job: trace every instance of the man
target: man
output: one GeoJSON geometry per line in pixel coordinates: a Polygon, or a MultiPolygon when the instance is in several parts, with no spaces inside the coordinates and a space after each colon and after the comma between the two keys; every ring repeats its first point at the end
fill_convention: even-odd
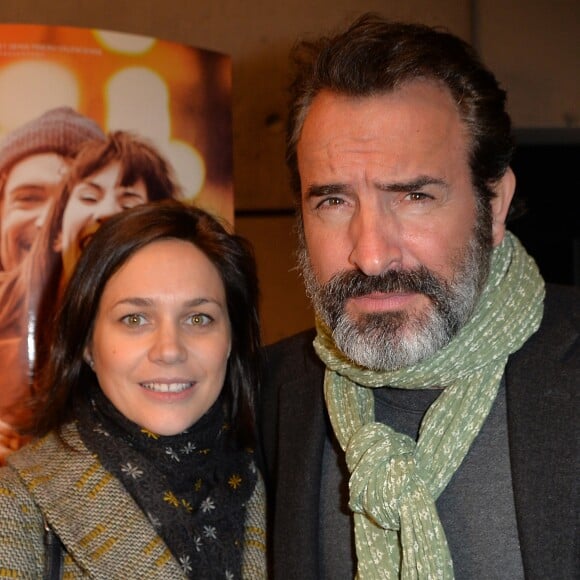
{"type": "Polygon", "coordinates": [[[316,315],[316,329],[269,347],[266,352],[261,419],[265,458],[271,477],[273,574],[275,578],[457,578],[578,578],[575,427],[573,399],[579,380],[578,293],[570,288],[545,288],[534,262],[504,226],[516,184],[509,163],[513,149],[504,92],[468,46],[452,35],[423,26],[390,23],[368,14],[340,34],[298,47],[286,152],[299,207],[299,262],[316,315]]]}
{"type": "Polygon", "coordinates": [[[48,111],[6,135],[0,144],[0,270],[9,271],[19,265],[28,253],[43,223],[52,204],[60,195],[70,160],[75,157],[82,144],[89,140],[105,138],[103,132],[95,122],[68,107],[59,107],[48,111]]]}

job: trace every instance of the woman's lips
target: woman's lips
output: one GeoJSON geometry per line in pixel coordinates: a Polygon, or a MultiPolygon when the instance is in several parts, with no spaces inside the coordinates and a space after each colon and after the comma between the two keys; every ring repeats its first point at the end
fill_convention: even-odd
{"type": "Polygon", "coordinates": [[[142,387],[150,391],[160,393],[180,393],[190,388],[192,388],[195,383],[193,382],[173,381],[175,382],[161,382],[154,381],[150,382],[145,382],[139,383],[142,387]]]}

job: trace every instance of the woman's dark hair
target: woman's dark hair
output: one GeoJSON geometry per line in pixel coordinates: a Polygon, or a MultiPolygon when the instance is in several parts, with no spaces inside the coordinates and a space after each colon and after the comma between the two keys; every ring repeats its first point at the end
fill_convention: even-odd
{"type": "Polygon", "coordinates": [[[180,191],[173,174],[173,169],[169,163],[154,145],[144,138],[127,131],[115,131],[108,134],[105,140],[91,141],[84,145],[75,159],[69,180],[70,188],[114,162],[119,162],[121,167],[119,185],[124,186],[131,186],[141,179],[146,187],[149,201],[168,198],[178,198],[180,191]]]}
{"type": "Polygon", "coordinates": [[[395,90],[409,81],[424,79],[439,82],[448,89],[469,132],[471,149],[469,159],[473,183],[481,202],[487,205],[494,194],[491,186],[503,176],[509,165],[514,148],[509,115],[505,110],[506,96],[493,75],[481,62],[472,47],[452,34],[423,25],[386,21],[375,14],[364,14],[345,30],[333,36],[324,37],[317,41],[299,43],[294,50],[295,77],[290,89],[291,100],[286,143],[286,157],[291,175],[291,186],[299,202],[301,189],[296,150],[304,122],[313,99],[323,90],[352,97],[371,97],[395,90]]]}
{"type": "Polygon", "coordinates": [[[95,140],[85,143],[74,160],[62,194],[52,213],[46,241],[50,244],[60,235],[64,211],[70,198],[71,193],[75,186],[115,162],[120,163],[119,186],[131,186],[141,179],[146,189],[148,202],[169,198],[180,199],[181,189],[176,180],[173,168],[156,147],[146,139],[133,133],[125,131],[114,131],[107,134],[105,140],[95,140]]]}
{"type": "Polygon", "coordinates": [[[202,251],[217,269],[224,285],[232,336],[232,344],[223,392],[227,417],[231,423],[233,432],[240,444],[251,444],[254,440],[254,396],[258,386],[257,360],[260,343],[258,308],[258,286],[255,261],[251,247],[245,239],[228,232],[218,220],[202,210],[173,200],[166,200],[145,204],[115,215],[102,225],[84,251],[63,296],[53,329],[49,354],[42,368],[38,369],[36,391],[33,403],[36,419],[30,430],[32,434],[40,436],[53,429],[57,430],[74,418],[74,408],[78,401],[87,395],[89,382],[97,379],[83,358],[85,347],[90,339],[101,296],[108,281],[137,251],[154,242],[167,239],[184,240],[202,251]]]}

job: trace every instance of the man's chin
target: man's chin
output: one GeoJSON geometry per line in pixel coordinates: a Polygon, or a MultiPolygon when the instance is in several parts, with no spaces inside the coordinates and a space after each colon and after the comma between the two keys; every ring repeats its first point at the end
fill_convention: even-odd
{"type": "Polygon", "coordinates": [[[10,259],[11,267],[6,269],[14,268],[23,262],[30,252],[32,247],[32,243],[25,242],[21,242],[18,246],[16,256],[12,256],[12,261],[10,259]]]}
{"type": "Polygon", "coordinates": [[[376,309],[371,310],[347,308],[341,316],[337,318],[337,326],[341,323],[362,335],[369,333],[380,334],[384,337],[390,337],[394,340],[400,340],[412,334],[418,324],[420,325],[422,321],[429,317],[430,312],[429,308],[420,309],[415,307],[404,308],[376,309]]]}
{"type": "Polygon", "coordinates": [[[358,365],[376,371],[392,371],[415,364],[431,356],[439,348],[450,340],[439,323],[434,323],[432,317],[427,316],[415,318],[403,311],[366,314],[353,320],[343,315],[334,326],[332,332],[335,343],[345,356],[358,365]]]}
{"type": "Polygon", "coordinates": [[[342,315],[331,328],[335,337],[342,337],[346,341],[354,339],[358,342],[368,342],[369,346],[373,345],[398,343],[403,338],[411,333],[409,327],[409,317],[407,313],[403,311],[390,311],[384,312],[360,313],[354,317],[347,313],[342,315]]]}

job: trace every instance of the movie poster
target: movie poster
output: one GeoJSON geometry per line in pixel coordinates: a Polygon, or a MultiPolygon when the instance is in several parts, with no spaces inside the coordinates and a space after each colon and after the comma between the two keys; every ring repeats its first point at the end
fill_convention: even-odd
{"type": "Polygon", "coordinates": [[[32,25],[0,25],[0,421],[8,425],[18,423],[18,401],[29,393],[40,330],[50,320],[49,302],[55,305],[80,253],[97,226],[109,216],[137,204],[169,195],[195,204],[233,223],[231,92],[231,61],[227,55],[148,37],[94,29],[32,25]]]}

